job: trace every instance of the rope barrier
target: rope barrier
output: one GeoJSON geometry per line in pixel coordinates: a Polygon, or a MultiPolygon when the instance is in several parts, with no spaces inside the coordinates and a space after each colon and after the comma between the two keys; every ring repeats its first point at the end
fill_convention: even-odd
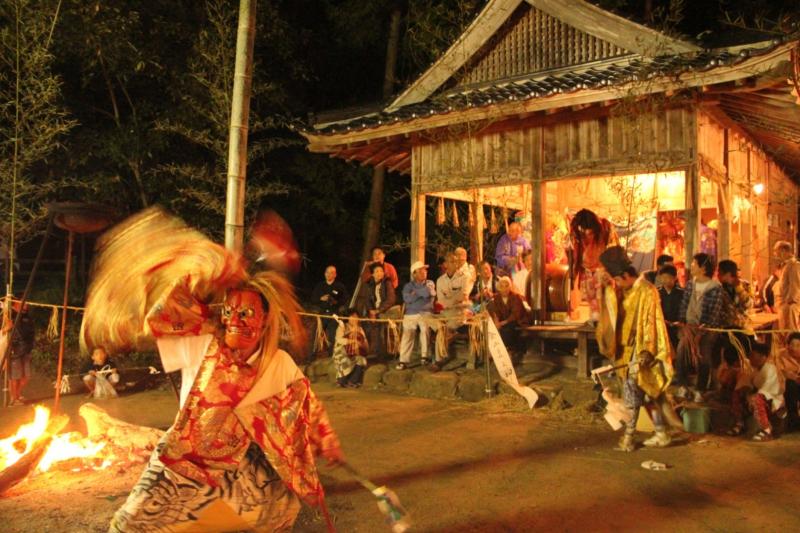
{"type": "MultiPolygon", "coordinates": [[[[747,335],[760,334],[788,334],[796,331],[789,329],[768,329],[760,330],[733,328],[717,328],[707,327],[689,324],[677,324],[702,331],[725,333],[742,333],[747,335]]],[[[297,313],[301,316],[315,318],[330,319],[336,317],[346,320],[347,316],[331,315],[304,311],[297,313]]],[[[376,318],[358,317],[358,322],[369,322],[384,323],[395,322],[402,319],[402,317],[392,319],[386,318],[376,318]]],[[[37,307],[51,309],[62,309],[62,305],[44,303],[38,302],[26,301],[26,306],[37,307]]],[[[465,318],[464,324],[479,324],[481,318],[487,314],[485,311],[465,318]]],[[[429,318],[437,321],[446,322],[452,321],[455,317],[449,316],[444,317],[436,314],[430,314],[429,318]]],[[[85,311],[85,307],[73,306],[67,306],[68,310],[79,312],[85,311]]],[[[12,298],[12,303],[20,303],[19,299],[12,298]]]]}

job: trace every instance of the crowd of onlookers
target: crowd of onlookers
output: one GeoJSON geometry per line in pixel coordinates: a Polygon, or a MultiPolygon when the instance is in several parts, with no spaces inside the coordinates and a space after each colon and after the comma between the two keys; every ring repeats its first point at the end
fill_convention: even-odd
{"type": "Polygon", "coordinates": [[[677,283],[678,273],[669,256],[662,256],[657,259],[658,269],[645,275],[658,286],[663,314],[674,353],[673,359],[675,395],[678,399],[699,404],[713,398],[729,403],[736,422],[729,433],[735,436],[744,432],[744,416],[751,412],[759,427],[754,440],[770,440],[776,423],[798,430],[798,377],[800,371],[800,264],[794,256],[792,246],[786,242],[777,242],[773,251],[778,265],[759,296],[764,311],[777,313],[779,319],[773,324],[779,331],[762,334],[751,325],[751,314],[755,298],[748,285],[739,279],[738,264],[728,259],[716,262],[712,256],[701,252],[693,256],[684,288],[677,283]]]}
{"type": "Polygon", "coordinates": [[[438,372],[448,360],[448,347],[455,338],[466,336],[468,318],[485,309],[489,313],[503,340],[515,356],[519,353],[519,326],[528,323],[530,307],[524,295],[532,266],[530,248],[519,223],[513,222],[496,246],[496,267],[489,261],[480,262],[477,268],[469,263],[466,249],[459,247],[447,253],[437,265],[438,271],[431,276],[429,265],[419,261],[411,265],[409,281],[401,286],[396,268],[385,260],[385,254],[381,247],[373,248],[371,261],[365,263],[357,288],[351,293],[336,277],[336,266],[330,265],[325,270],[325,279],[316,285],[311,294],[311,306],[324,315],[338,316],[322,320],[329,353],[335,360],[340,386],[357,386],[368,354],[386,358],[388,331],[384,319],[401,321],[396,369],[405,370],[410,366],[414,346],[418,343],[421,365],[438,372]]]}
{"type": "MultiPolygon", "coordinates": [[[[656,269],[643,274],[657,288],[673,354],[675,397],[684,402],[702,403],[714,398],[728,402],[737,421],[730,433],[742,433],[744,414],[751,412],[760,426],[756,439],[771,439],[775,420],[798,429],[798,396],[800,369],[800,266],[789,243],[779,242],[775,247],[777,265],[758,296],[764,311],[778,313],[778,328],[785,333],[761,335],[751,331],[750,317],[755,299],[748,285],[739,279],[738,264],[728,259],[717,262],[710,254],[698,253],[693,257],[682,287],[679,272],[670,255],[659,256],[656,269]]],[[[419,345],[421,364],[436,372],[446,363],[449,342],[465,331],[469,316],[486,309],[512,355],[519,349],[520,327],[530,323],[529,285],[532,266],[530,247],[517,223],[512,223],[497,244],[494,264],[484,260],[476,267],[467,262],[467,251],[461,247],[447,253],[432,276],[428,265],[418,261],[411,265],[409,281],[401,285],[395,267],[387,262],[380,246],[372,250],[372,260],[366,264],[354,297],[337,278],[335,266],[326,267],[325,279],[312,290],[312,302],[323,315],[339,315],[339,321],[329,317],[323,320],[329,351],[334,358],[340,385],[354,387],[359,385],[369,355],[387,356],[387,323],[361,318],[400,320],[398,370],[409,369],[415,344],[419,345]]]]}

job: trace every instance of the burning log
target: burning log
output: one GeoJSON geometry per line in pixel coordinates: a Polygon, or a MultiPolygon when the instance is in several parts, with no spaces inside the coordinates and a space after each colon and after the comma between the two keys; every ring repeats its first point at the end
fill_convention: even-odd
{"type": "Polygon", "coordinates": [[[107,441],[116,448],[127,448],[139,453],[152,451],[163,436],[165,431],[153,428],[131,424],[112,417],[104,410],[92,403],[86,403],[80,407],[79,413],[86,423],[89,438],[97,440],[101,439],[107,441]]]}
{"type": "Polygon", "coordinates": [[[43,420],[37,412],[37,418],[34,422],[11,438],[6,440],[2,443],[10,445],[12,449],[22,455],[8,466],[4,467],[0,472],[0,495],[22,481],[34,471],[49,447],[54,436],[64,428],[68,422],[69,418],[63,414],[48,420],[44,418],[47,425],[42,432],[37,434],[37,421],[43,420]],[[27,433],[26,429],[30,429],[30,435],[27,433]]]}

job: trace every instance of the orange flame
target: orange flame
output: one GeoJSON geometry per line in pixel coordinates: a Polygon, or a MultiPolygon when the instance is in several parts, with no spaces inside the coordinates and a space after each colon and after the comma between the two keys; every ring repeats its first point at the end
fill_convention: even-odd
{"type": "MultiPolygon", "coordinates": [[[[40,441],[48,436],[47,428],[50,417],[50,410],[46,407],[37,404],[35,408],[34,420],[21,426],[15,434],[5,439],[0,440],[0,472],[18,461],[40,441]]],[[[55,463],[71,459],[85,459],[97,456],[107,443],[102,442],[95,442],[76,432],[68,432],[53,436],[52,440],[38,465],[38,471],[46,471],[55,463]]],[[[106,468],[111,461],[105,460],[99,468],[106,468]]]]}

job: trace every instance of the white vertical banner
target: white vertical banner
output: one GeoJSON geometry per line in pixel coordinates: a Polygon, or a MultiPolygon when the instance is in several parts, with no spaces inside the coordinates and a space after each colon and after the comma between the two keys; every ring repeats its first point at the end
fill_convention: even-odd
{"type": "Polygon", "coordinates": [[[534,407],[538,399],[538,395],[534,390],[527,386],[521,386],[518,381],[511,359],[499,333],[493,321],[489,318],[488,323],[488,349],[501,379],[510,386],[527,401],[531,409],[534,407]]]}

